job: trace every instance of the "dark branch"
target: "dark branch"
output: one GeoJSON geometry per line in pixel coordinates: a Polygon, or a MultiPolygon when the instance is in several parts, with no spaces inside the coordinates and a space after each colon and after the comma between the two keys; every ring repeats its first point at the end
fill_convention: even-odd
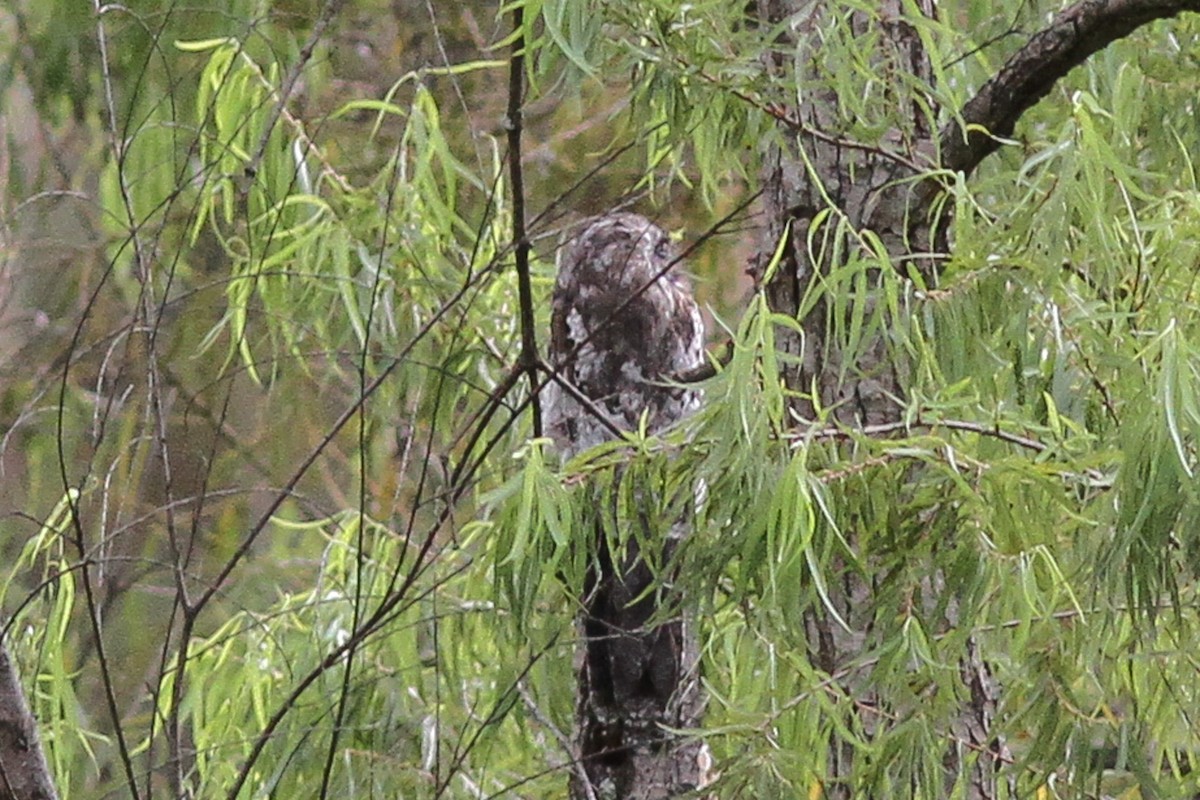
{"type": "Polygon", "coordinates": [[[1039,32],[1001,68],[962,109],[961,116],[967,131],[965,138],[958,120],[951,121],[940,132],[941,163],[944,168],[969,174],[986,157],[1000,147],[999,137],[1010,137],[1021,115],[1050,92],[1055,83],[1093,54],[1150,22],[1175,16],[1184,11],[1200,12],[1200,0],[1085,0],[1071,6],[1058,15],[1048,27],[1039,32]]]}
{"type": "Polygon", "coordinates": [[[541,409],[538,394],[538,357],[529,263],[530,245],[526,230],[526,212],[521,161],[523,120],[524,60],[525,50],[523,6],[519,4],[513,8],[513,21],[514,37],[510,59],[508,105],[506,121],[512,202],[512,223],[518,291],[521,339],[520,365],[527,375],[530,385],[533,431],[535,438],[542,435],[541,409]]]}
{"type": "Polygon", "coordinates": [[[700,365],[692,369],[679,372],[669,376],[669,382],[686,384],[703,382],[713,377],[732,360],[734,345],[733,340],[727,340],[718,347],[709,351],[707,359],[700,365]]]}
{"type": "MultiPolygon", "coordinates": [[[[40,744],[36,722],[27,703],[16,671],[16,667],[5,645],[4,638],[0,635],[0,797],[15,800],[53,800],[57,797],[53,781],[40,744]]],[[[0,631],[7,626],[0,624],[0,631]]]]}

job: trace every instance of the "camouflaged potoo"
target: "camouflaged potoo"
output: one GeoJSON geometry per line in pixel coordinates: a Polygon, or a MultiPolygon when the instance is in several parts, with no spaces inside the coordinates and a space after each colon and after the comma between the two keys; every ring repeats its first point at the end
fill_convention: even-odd
{"type": "Polygon", "coordinates": [[[617,212],[592,220],[562,253],[553,297],[550,363],[562,378],[591,401],[594,410],[586,407],[553,381],[546,389],[547,430],[566,458],[614,437],[595,412],[603,413],[614,426],[623,430],[635,430],[644,411],[647,415],[651,433],[671,425],[698,407],[701,398],[696,390],[666,384],[672,375],[698,367],[704,360],[704,334],[702,317],[667,233],[639,214],[617,212]]]}

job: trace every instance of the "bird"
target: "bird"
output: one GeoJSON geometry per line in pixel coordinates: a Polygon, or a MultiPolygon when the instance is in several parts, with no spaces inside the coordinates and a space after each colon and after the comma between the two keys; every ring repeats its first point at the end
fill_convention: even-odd
{"type": "Polygon", "coordinates": [[[638,430],[643,414],[647,416],[647,431],[653,435],[698,409],[702,396],[697,388],[671,383],[672,377],[698,367],[704,362],[704,323],[689,280],[669,233],[640,214],[618,211],[590,220],[561,252],[552,303],[549,363],[556,376],[546,389],[546,431],[567,458],[616,437],[619,431],[638,430]]]}
{"type": "MultiPolygon", "coordinates": [[[[661,773],[637,765],[668,758],[675,794],[704,784],[702,743],[680,740],[665,748],[673,729],[696,727],[702,705],[698,673],[698,643],[681,595],[673,588],[674,552],[690,527],[685,515],[655,530],[656,508],[667,502],[658,488],[635,475],[633,512],[619,512],[615,493],[593,488],[595,518],[581,522],[579,544],[588,548],[589,566],[579,591],[581,647],[577,668],[579,690],[576,710],[581,771],[573,780],[572,798],[593,796],[581,786],[603,787],[610,796],[642,796],[639,784],[661,773]],[[666,573],[653,569],[642,553],[655,551],[654,560],[666,573]],[[610,513],[599,511],[607,501],[610,513]]],[[[589,220],[561,252],[552,300],[549,364],[554,372],[545,403],[546,432],[566,459],[643,426],[655,435],[699,409],[701,390],[673,379],[704,363],[704,322],[680,258],[667,232],[642,215],[620,211],[589,220]]],[[[612,476],[616,484],[630,478],[619,465],[612,476]]]]}

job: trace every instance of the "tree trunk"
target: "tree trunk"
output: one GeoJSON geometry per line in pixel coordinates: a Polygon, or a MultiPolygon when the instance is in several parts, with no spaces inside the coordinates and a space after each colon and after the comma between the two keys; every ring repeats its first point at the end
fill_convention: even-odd
{"type": "MultiPolygon", "coordinates": [[[[581,620],[583,646],[577,666],[578,686],[577,729],[582,767],[572,786],[572,800],[665,800],[703,786],[705,750],[701,741],[671,733],[671,729],[699,727],[703,703],[698,675],[699,647],[691,615],[679,606],[683,599],[670,589],[669,582],[656,578],[634,545],[627,550],[618,571],[607,542],[609,537],[601,533],[596,561],[590,570],[584,592],[585,612],[581,620]]],[[[673,526],[659,563],[669,563],[676,541],[686,533],[682,525],[673,526]]]]}
{"type": "Polygon", "coordinates": [[[16,670],[4,641],[0,638],[0,800],[55,800],[56,794],[47,764],[41,748],[36,723],[25,700],[16,670]]]}
{"type": "MultiPolygon", "coordinates": [[[[918,204],[918,184],[910,179],[932,166],[933,146],[930,115],[936,112],[933,97],[914,95],[910,85],[901,88],[898,79],[890,97],[898,125],[879,142],[861,143],[841,133],[849,127],[821,61],[821,41],[828,27],[844,23],[831,19],[824,0],[760,0],[760,13],[770,26],[790,19],[790,30],[773,50],[771,68],[782,86],[798,85],[801,104],[780,121],[785,147],[773,147],[767,156],[763,180],[767,225],[763,252],[770,255],[783,235],[788,237],[781,264],[764,286],[773,309],[796,317],[804,294],[817,276],[826,275],[855,256],[880,264],[879,254],[864,251],[858,231],[871,231],[879,237],[895,269],[912,265],[929,281],[935,276],[929,257],[936,234],[932,220],[918,204]],[[808,246],[809,225],[826,210],[835,212],[822,225],[824,262],[808,246]]],[[[813,419],[817,407],[828,408],[839,422],[873,425],[898,420],[900,389],[897,364],[884,335],[871,339],[856,353],[845,353],[828,331],[835,324],[823,299],[801,320],[804,336],[782,328],[778,333],[779,349],[795,356],[784,373],[790,387],[804,393],[817,385],[819,396],[798,401],[796,411],[805,419],[813,419]]],[[[876,61],[880,75],[906,73],[922,85],[930,82],[930,65],[914,29],[903,20],[900,0],[887,0],[875,18],[858,11],[850,16],[855,35],[865,36],[873,26],[881,28],[876,61]]],[[[921,0],[922,11],[933,16],[933,0],[921,0]]],[[[875,285],[881,267],[868,268],[875,285]]],[[[872,296],[854,299],[872,305],[872,296]]]]}
{"type": "MultiPolygon", "coordinates": [[[[860,427],[897,422],[903,405],[903,360],[890,341],[887,326],[859,335],[850,334],[853,319],[884,318],[875,308],[884,269],[934,284],[936,253],[945,250],[944,225],[930,210],[929,200],[935,193],[918,175],[935,167],[937,105],[923,88],[931,84],[931,66],[915,29],[904,17],[915,7],[931,18],[936,12],[933,0],[920,0],[916,5],[886,0],[873,15],[858,10],[849,15],[820,0],[759,0],[759,11],[766,30],[785,22],[768,64],[777,85],[798,89],[779,117],[783,144],[768,151],[763,179],[767,224],[763,253],[770,255],[783,238],[782,259],[768,275],[765,257],[756,275],[774,311],[798,318],[804,335],[780,327],[777,333],[787,385],[797,393],[792,410],[806,422],[825,414],[842,424],[860,427]],[[852,114],[841,107],[823,45],[837,35],[868,47],[876,81],[872,89],[894,124],[878,141],[854,141],[852,114]],[[834,276],[849,263],[860,270],[855,279],[834,276]],[[806,294],[818,287],[827,293],[804,309],[806,294]]],[[[869,578],[846,570],[830,587],[830,600],[850,629],[846,631],[823,606],[805,614],[811,662],[829,675],[843,676],[842,689],[853,701],[860,731],[870,739],[889,718],[865,670],[852,667],[872,645],[871,612],[878,607],[869,578]]],[[[996,771],[1002,752],[990,730],[999,688],[973,643],[960,664],[964,700],[958,721],[946,733],[945,792],[957,786],[972,800],[996,798],[996,771]]],[[[855,782],[855,751],[835,733],[825,760],[823,796],[831,798],[869,798],[855,782]]],[[[936,598],[941,592],[941,575],[933,575],[921,595],[936,598]]]]}

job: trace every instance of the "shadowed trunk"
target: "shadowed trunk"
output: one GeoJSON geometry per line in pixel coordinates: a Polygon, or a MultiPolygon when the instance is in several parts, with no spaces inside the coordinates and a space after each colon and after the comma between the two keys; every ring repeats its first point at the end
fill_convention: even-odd
{"type": "MultiPolygon", "coordinates": [[[[703,785],[702,764],[704,748],[700,741],[671,734],[669,729],[698,727],[703,705],[698,673],[699,647],[690,613],[679,607],[682,599],[670,589],[670,580],[657,579],[633,542],[622,559],[614,559],[609,547],[609,537],[600,532],[596,558],[588,575],[584,593],[585,613],[581,621],[585,645],[580,653],[577,719],[580,754],[590,787],[577,779],[572,786],[572,799],[589,798],[589,787],[597,799],[657,800],[674,797],[703,785]]],[[[683,525],[672,527],[658,563],[668,564],[678,541],[686,532],[683,525]]],[[[645,530],[643,541],[656,541],[653,530],[645,530]]]]}
{"type": "MultiPolygon", "coordinates": [[[[854,12],[848,16],[820,0],[759,0],[764,29],[784,23],[769,60],[776,84],[798,89],[779,117],[783,145],[770,148],[763,177],[767,223],[763,252],[769,256],[783,239],[782,258],[769,275],[764,257],[757,276],[774,310],[799,319],[804,335],[781,327],[776,331],[788,386],[798,393],[792,407],[802,426],[824,415],[854,428],[898,422],[903,402],[903,357],[891,340],[880,294],[884,271],[894,271],[933,287],[946,222],[929,211],[929,186],[919,176],[934,168],[937,105],[926,91],[933,72],[916,30],[906,17],[914,6],[894,0],[880,3],[876,13],[854,12]],[[845,37],[867,54],[880,83],[871,88],[895,125],[877,141],[855,141],[853,116],[841,106],[824,48],[831,37],[845,37]],[[882,322],[849,334],[856,319],[882,322]]],[[[859,574],[843,563],[828,598],[850,629],[845,629],[824,606],[805,612],[810,661],[838,681],[854,708],[858,730],[869,739],[893,717],[873,688],[869,669],[853,667],[873,648],[872,616],[879,607],[870,575],[859,574]]],[[[966,782],[968,799],[989,800],[997,796],[997,769],[1004,753],[991,730],[999,687],[973,645],[961,664],[963,710],[945,737],[949,743],[943,759],[946,793],[966,782]]],[[[843,737],[833,734],[824,771],[825,798],[870,798],[855,778],[857,753],[843,737]]],[[[921,590],[926,599],[942,595],[942,577],[935,574],[921,590]]],[[[940,624],[944,630],[956,624],[953,600],[940,624]]],[[[932,0],[920,0],[919,12],[932,18],[936,11],[932,0]]]]}
{"type": "Polygon", "coordinates": [[[55,800],[56,792],[40,744],[36,723],[25,700],[16,670],[5,643],[0,639],[0,800],[55,800]]]}

